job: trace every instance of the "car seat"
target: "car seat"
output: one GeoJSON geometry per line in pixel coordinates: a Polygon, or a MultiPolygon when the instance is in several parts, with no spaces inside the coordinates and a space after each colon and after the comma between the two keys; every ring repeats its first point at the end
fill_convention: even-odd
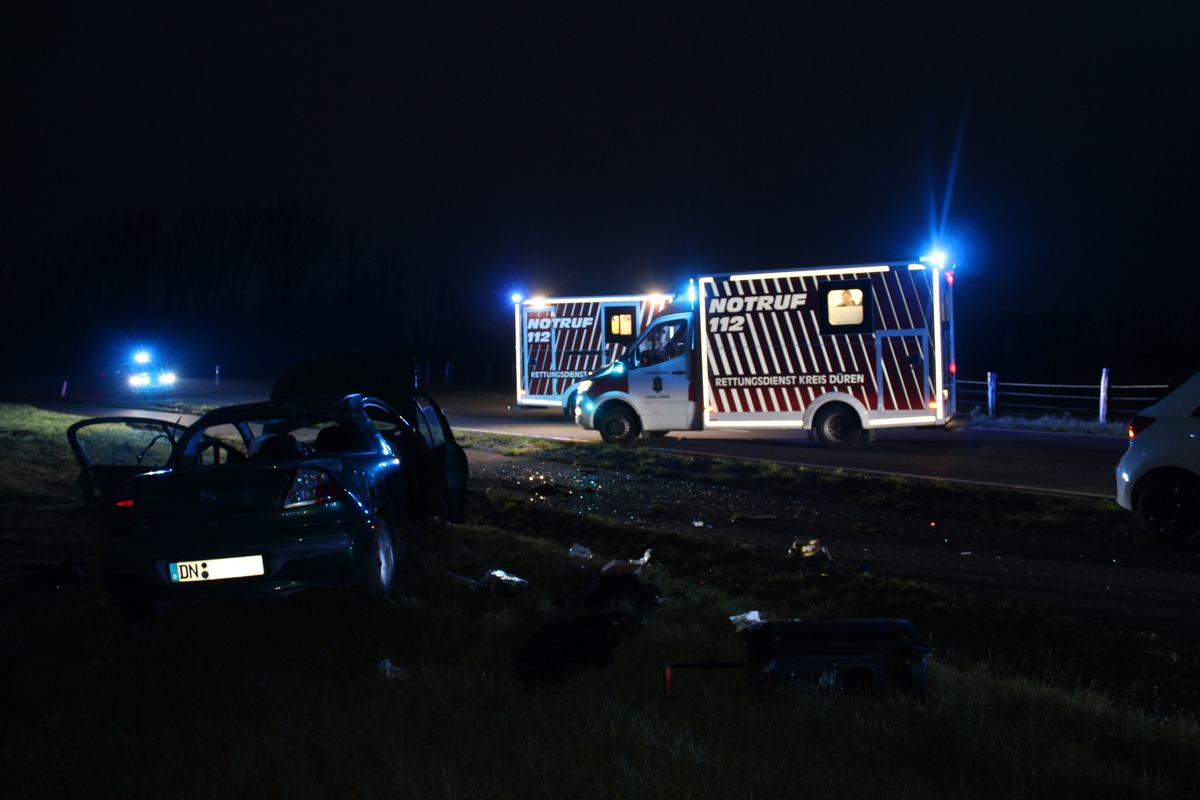
{"type": "Polygon", "coordinates": [[[254,458],[258,460],[278,460],[302,457],[306,454],[302,445],[290,434],[274,434],[263,439],[254,458]]]}
{"type": "Polygon", "coordinates": [[[318,433],[314,442],[317,453],[331,453],[353,451],[358,447],[357,439],[351,430],[339,424],[334,424],[321,429],[318,433]]]}

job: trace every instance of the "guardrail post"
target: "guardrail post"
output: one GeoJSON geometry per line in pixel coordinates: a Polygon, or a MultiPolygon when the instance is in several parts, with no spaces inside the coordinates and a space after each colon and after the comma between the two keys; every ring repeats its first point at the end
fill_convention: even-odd
{"type": "Polygon", "coordinates": [[[987,372],[987,392],[988,414],[989,418],[995,417],[996,413],[997,386],[998,382],[997,373],[991,372],[987,372]]]}
{"type": "Polygon", "coordinates": [[[1100,387],[1099,410],[1099,423],[1107,423],[1108,409],[1109,377],[1109,368],[1103,368],[1102,373],[1100,387]]]}

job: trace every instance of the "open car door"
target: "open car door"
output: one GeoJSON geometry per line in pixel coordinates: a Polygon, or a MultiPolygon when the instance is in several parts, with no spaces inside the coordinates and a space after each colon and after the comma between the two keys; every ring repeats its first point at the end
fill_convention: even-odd
{"type": "Polygon", "coordinates": [[[440,483],[440,475],[445,474],[445,489],[444,506],[440,513],[450,522],[462,522],[465,516],[466,492],[469,470],[465,451],[456,441],[444,413],[431,396],[422,391],[414,391],[412,405],[413,421],[426,443],[431,461],[428,477],[436,483],[440,483]]]}
{"type": "Polygon", "coordinates": [[[84,420],[71,425],[67,432],[67,438],[80,467],[78,482],[85,501],[97,514],[107,524],[119,492],[134,475],[165,468],[175,446],[186,426],[161,419],[126,417],[101,417],[84,420]]]}

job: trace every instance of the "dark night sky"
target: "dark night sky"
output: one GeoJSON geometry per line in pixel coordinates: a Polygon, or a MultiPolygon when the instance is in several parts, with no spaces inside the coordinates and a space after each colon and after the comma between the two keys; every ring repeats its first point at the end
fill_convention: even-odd
{"type": "Polygon", "coordinates": [[[299,202],[405,264],[472,274],[501,303],[516,283],[561,293],[674,289],[693,271],[843,263],[908,256],[924,248],[938,230],[957,260],[961,339],[964,319],[1055,308],[1067,296],[1099,320],[1138,300],[1186,310],[1200,282],[1190,253],[1196,212],[1200,4],[1187,2],[993,3],[944,2],[810,3],[268,3],[35,3],[8,15],[0,35],[3,230],[62,231],[137,209],[169,214],[189,208],[235,206],[258,200],[299,202]]]}

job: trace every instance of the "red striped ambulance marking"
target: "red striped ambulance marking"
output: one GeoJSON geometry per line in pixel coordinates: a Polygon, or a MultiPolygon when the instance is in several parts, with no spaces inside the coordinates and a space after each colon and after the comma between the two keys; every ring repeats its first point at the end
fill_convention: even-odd
{"type": "MultiPolygon", "coordinates": [[[[807,294],[804,308],[785,311],[754,311],[739,316],[740,329],[709,330],[706,368],[714,414],[760,412],[799,413],[823,393],[835,389],[853,397],[869,410],[926,412],[928,400],[934,396],[936,366],[930,350],[931,282],[938,274],[927,270],[912,271],[903,266],[884,267],[807,273],[803,275],[712,279],[701,283],[701,300],[706,303],[718,299],[807,294]],[[876,333],[820,334],[820,287],[830,280],[871,280],[876,333]],[[790,376],[807,378],[789,386],[772,382],[790,376]],[[748,379],[745,386],[719,379],[748,379]]],[[[705,314],[710,325],[733,314],[705,314]]]]}

